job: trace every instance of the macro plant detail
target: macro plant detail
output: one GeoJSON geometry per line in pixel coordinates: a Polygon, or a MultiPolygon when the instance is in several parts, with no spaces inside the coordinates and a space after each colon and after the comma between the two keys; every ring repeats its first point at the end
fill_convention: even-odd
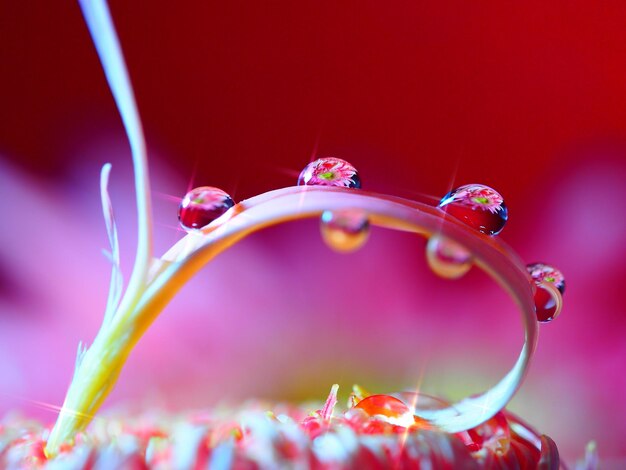
{"type": "MultiPolygon", "coordinates": [[[[427,262],[436,274],[446,278],[459,278],[474,266],[484,270],[511,294],[521,312],[525,343],[512,369],[494,386],[483,393],[454,403],[405,392],[398,394],[373,394],[355,386],[346,411],[335,416],[338,388],[334,385],[324,407],[310,415],[297,408],[265,417],[245,415],[240,424],[226,423],[222,427],[207,419],[205,431],[189,454],[193,465],[219,462],[242,467],[251,462],[263,465],[283,464],[292,460],[317,465],[348,465],[375,465],[417,462],[446,465],[451,457],[471,468],[521,462],[533,467],[541,462],[549,468],[559,468],[559,459],[555,444],[503,409],[517,391],[527,371],[536,346],[538,330],[537,321],[549,321],[560,314],[564,284],[563,275],[553,267],[536,264],[526,268],[516,255],[497,238],[509,216],[503,199],[495,190],[480,184],[466,185],[450,192],[435,207],[430,200],[416,201],[361,190],[361,178],[353,165],[334,156],[311,161],[301,173],[296,186],[269,191],[236,204],[225,191],[204,185],[186,194],[179,208],[178,219],[188,234],[158,259],[153,255],[150,195],[147,158],[142,128],[125,65],[105,1],[80,0],[81,5],[129,139],[133,158],[138,215],[138,248],[132,273],[125,291],[122,283],[117,232],[107,188],[111,166],[105,163],[101,175],[101,200],[111,248],[112,273],[108,300],[102,325],[91,346],[78,345],[75,372],[55,427],[32,447],[34,463],[75,458],[78,465],[103,457],[89,452],[78,455],[72,451],[87,445],[85,430],[115,384],[127,357],[154,320],[187,280],[218,254],[255,231],[271,225],[302,218],[319,218],[322,238],[333,249],[346,253],[363,247],[373,226],[411,232],[427,237],[427,262]],[[253,442],[261,442],[273,451],[273,461],[260,461],[254,451],[253,442]],[[377,436],[382,439],[369,442],[364,436],[377,436]],[[342,455],[337,446],[349,449],[342,455]],[[215,447],[201,446],[212,441],[215,447]]],[[[161,440],[169,437],[167,426],[155,420],[156,433],[137,438],[144,444],[124,458],[142,458],[151,465],[167,465],[169,456],[161,440]]]]}

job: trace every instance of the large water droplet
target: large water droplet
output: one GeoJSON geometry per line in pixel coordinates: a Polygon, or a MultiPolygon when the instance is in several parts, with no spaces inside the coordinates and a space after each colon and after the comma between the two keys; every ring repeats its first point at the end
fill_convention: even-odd
{"type": "Polygon", "coordinates": [[[472,265],[472,258],[469,251],[454,241],[438,235],[434,235],[429,238],[426,249],[426,255],[427,261],[431,269],[438,275],[444,278],[451,279],[456,279],[466,274],[470,269],[472,265]]]}
{"type": "Polygon", "coordinates": [[[501,195],[496,191],[488,186],[477,184],[471,184],[462,186],[451,191],[443,197],[439,205],[439,208],[467,224],[482,233],[490,235],[496,235],[502,230],[508,218],[508,211],[501,195]]]}
{"type": "Polygon", "coordinates": [[[207,225],[222,215],[235,204],[233,199],[226,193],[222,190],[214,187],[205,186],[196,188],[186,194],[179,205],[178,216],[181,225],[185,230],[190,231],[196,229],[200,229],[207,225]]]}
{"type": "Polygon", "coordinates": [[[399,425],[407,427],[415,424],[415,418],[409,407],[399,399],[389,395],[371,395],[358,402],[354,407],[365,411],[370,416],[376,416],[392,424],[399,425]]]}
{"type": "Polygon", "coordinates": [[[361,182],[357,171],[354,166],[344,160],[336,158],[329,157],[318,159],[308,164],[301,172],[298,179],[298,185],[315,185],[332,186],[352,188],[361,188],[361,182]]]}
{"type": "Polygon", "coordinates": [[[352,252],[363,246],[369,237],[370,229],[370,225],[365,212],[358,210],[342,210],[338,211],[324,211],[321,217],[320,229],[323,239],[328,246],[336,251],[344,253],[352,252]]]}
{"type": "Polygon", "coordinates": [[[565,289],[565,280],[563,275],[560,270],[544,263],[533,263],[526,266],[532,279],[536,285],[536,291],[534,297],[535,308],[538,321],[543,322],[548,322],[553,320],[561,313],[562,307],[562,295],[565,289]]]}

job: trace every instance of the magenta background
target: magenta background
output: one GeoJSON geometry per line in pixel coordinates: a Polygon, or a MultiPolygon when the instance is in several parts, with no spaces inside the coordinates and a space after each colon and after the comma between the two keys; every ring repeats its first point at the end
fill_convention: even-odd
{"type": "MultiPolygon", "coordinates": [[[[410,197],[419,193],[442,195],[452,186],[479,181],[499,189],[510,208],[510,221],[501,236],[527,261],[545,260],[561,267],[567,279],[564,314],[554,323],[542,327],[539,349],[529,377],[510,407],[555,439],[569,462],[580,456],[587,440],[596,439],[604,459],[625,459],[626,407],[626,319],[624,305],[626,210],[626,7],[621,3],[526,4],[522,6],[459,2],[440,4],[337,2],[151,2],[148,9],[136,2],[113,2],[112,6],[146,130],[151,162],[159,253],[176,240],[175,203],[163,194],[182,196],[190,182],[219,186],[239,200],[273,188],[290,185],[313,154],[345,157],[360,170],[365,188],[410,197]]],[[[333,254],[322,245],[314,222],[279,227],[255,236],[218,258],[180,294],[139,345],[108,404],[146,398],[178,408],[255,396],[298,399],[319,398],[338,380],[345,395],[353,381],[382,392],[416,383],[423,374],[425,391],[454,397],[492,383],[509,368],[520,345],[520,325],[506,296],[476,272],[456,284],[437,280],[425,268],[422,239],[375,230],[366,249],[350,257],[333,254]]],[[[52,421],[33,401],[60,404],[72,370],[77,341],[93,339],[103,312],[109,269],[99,249],[107,247],[97,188],[100,165],[113,161],[112,195],[119,222],[126,274],[132,260],[135,227],[128,151],[116,111],[78,7],[71,2],[4,3],[0,16],[0,357],[0,413],[16,408],[52,421]]]]}

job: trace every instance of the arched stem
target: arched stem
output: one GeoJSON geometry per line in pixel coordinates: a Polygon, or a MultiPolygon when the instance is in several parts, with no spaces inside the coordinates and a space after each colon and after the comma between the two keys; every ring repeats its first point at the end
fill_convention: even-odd
{"type": "Polygon", "coordinates": [[[524,329],[524,343],[517,361],[501,381],[485,392],[440,410],[416,410],[416,415],[449,432],[456,432],[474,427],[488,419],[505,406],[517,390],[525,374],[537,340],[537,323],[535,318],[531,284],[523,263],[499,240],[478,233],[446,215],[432,205],[358,190],[307,186],[286,188],[269,192],[239,203],[218,219],[201,231],[190,233],[177,243],[155,264],[152,276],[133,307],[115,314],[116,321],[109,325],[103,325],[94,342],[78,366],[61,413],[48,441],[47,452],[53,456],[62,443],[71,440],[75,434],[86,426],[112,388],[131,350],[150,325],[183,285],[214,257],[248,235],[269,226],[292,220],[319,216],[326,210],[360,209],[367,213],[372,225],[427,235],[437,233],[455,241],[471,252],[476,264],[488,273],[510,293],[519,308],[524,329]]]}

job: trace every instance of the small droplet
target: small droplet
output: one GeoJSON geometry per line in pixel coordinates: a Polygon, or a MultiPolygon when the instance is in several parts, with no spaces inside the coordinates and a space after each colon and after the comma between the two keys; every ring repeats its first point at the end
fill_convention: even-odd
{"type": "Polygon", "coordinates": [[[527,265],[527,269],[532,279],[536,285],[536,291],[534,297],[535,308],[538,321],[543,322],[548,322],[553,320],[561,313],[562,307],[562,295],[565,289],[565,280],[563,275],[560,270],[544,263],[534,263],[527,265]]]}
{"type": "Polygon", "coordinates": [[[229,195],[220,189],[213,187],[204,186],[196,188],[186,194],[179,205],[178,216],[181,225],[185,230],[190,231],[196,229],[201,229],[222,215],[229,209],[234,206],[234,201],[229,195]]]}
{"type": "Polygon", "coordinates": [[[488,186],[477,184],[471,184],[462,186],[451,191],[444,196],[439,204],[439,208],[467,224],[482,233],[490,235],[496,235],[502,230],[508,218],[508,211],[501,195],[496,191],[488,186]]]}
{"type": "Polygon", "coordinates": [[[451,279],[456,279],[466,274],[472,266],[472,257],[468,250],[457,243],[442,236],[434,235],[429,238],[426,249],[427,261],[431,269],[438,275],[444,278],[451,279]]]}
{"type": "Polygon", "coordinates": [[[328,246],[334,250],[343,253],[353,252],[363,246],[369,237],[370,229],[370,225],[367,217],[363,211],[357,210],[342,210],[338,211],[324,211],[321,217],[320,229],[323,239],[328,246]]]}
{"type": "Polygon", "coordinates": [[[314,185],[331,186],[353,188],[361,188],[361,183],[358,173],[354,166],[344,160],[336,158],[329,157],[318,159],[308,164],[301,172],[298,179],[298,185],[314,185]]]}
{"type": "Polygon", "coordinates": [[[565,290],[565,280],[561,271],[551,266],[544,263],[533,263],[526,266],[531,278],[538,284],[542,282],[552,282],[562,295],[565,290]]]}
{"type": "Polygon", "coordinates": [[[415,424],[415,417],[407,405],[397,398],[389,395],[371,395],[358,402],[355,407],[364,411],[370,416],[377,416],[384,417],[389,423],[407,427],[415,424]]]}

